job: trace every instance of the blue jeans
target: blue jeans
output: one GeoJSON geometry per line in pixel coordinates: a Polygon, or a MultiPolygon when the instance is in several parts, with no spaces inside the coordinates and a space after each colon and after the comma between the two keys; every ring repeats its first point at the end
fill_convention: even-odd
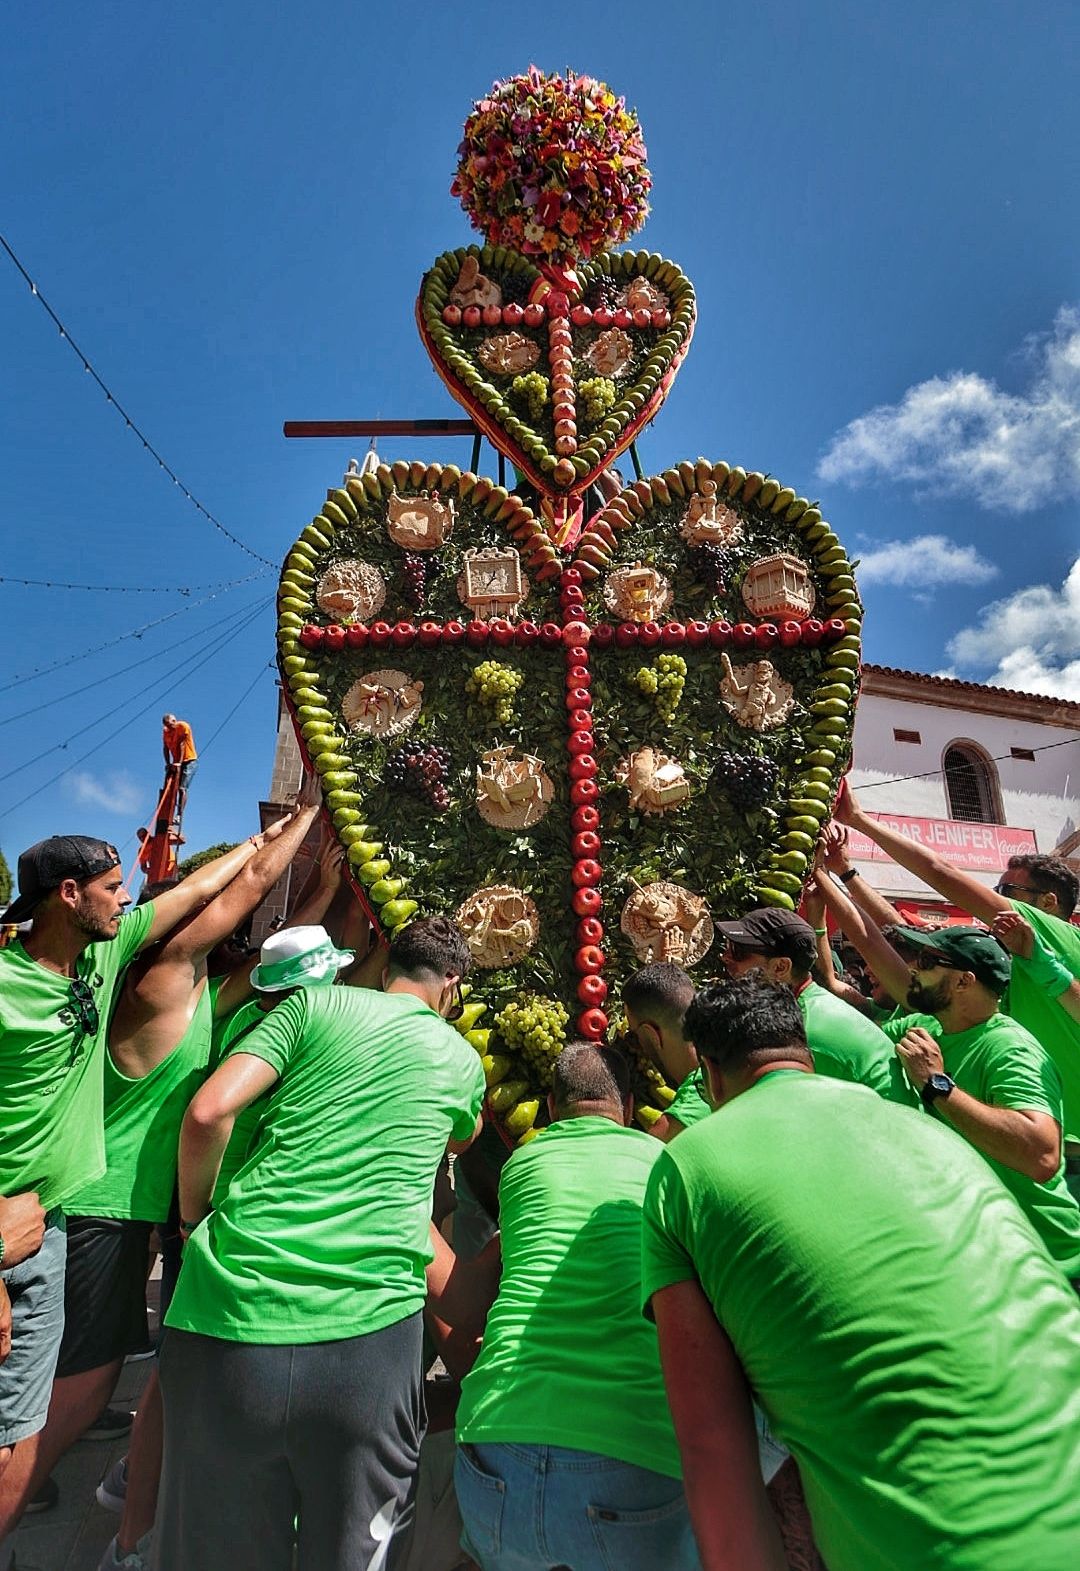
{"type": "Polygon", "coordinates": [[[551,1571],[562,1566],[575,1571],[701,1571],[683,1487],[677,1479],[594,1453],[550,1446],[503,1443],[459,1446],[455,1470],[455,1486],[464,1528],[462,1544],[484,1571],[551,1571]]]}

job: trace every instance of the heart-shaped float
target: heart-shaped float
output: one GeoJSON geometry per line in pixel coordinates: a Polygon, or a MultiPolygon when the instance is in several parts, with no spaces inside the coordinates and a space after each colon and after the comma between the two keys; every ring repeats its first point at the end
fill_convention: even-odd
{"type": "MultiPolygon", "coordinates": [[[[859,671],[860,608],[847,555],[818,510],[771,478],[698,459],[631,486],[591,518],[570,553],[561,554],[522,499],[456,466],[383,465],[335,490],[290,551],[280,583],[278,636],[284,691],[306,757],[319,776],[356,892],[384,934],[420,914],[451,913],[464,929],[478,966],[462,1029],[484,1057],[492,1108],[514,1139],[533,1131],[553,1061],[569,1030],[596,1039],[607,1032],[606,998],[638,965],[667,957],[705,976],[720,968],[712,924],[765,902],[793,907],[848,760],[859,671]]],[[[669,1094],[654,1075],[639,1086],[639,1121],[654,1121],[669,1094]]]]}
{"type": "Polygon", "coordinates": [[[524,256],[502,247],[474,246],[444,253],[425,276],[417,303],[418,328],[440,378],[485,434],[542,493],[582,492],[625,449],[661,406],[690,343],[697,312],[693,285],[675,263],[646,252],[605,253],[561,276],[539,270],[524,256]]]}

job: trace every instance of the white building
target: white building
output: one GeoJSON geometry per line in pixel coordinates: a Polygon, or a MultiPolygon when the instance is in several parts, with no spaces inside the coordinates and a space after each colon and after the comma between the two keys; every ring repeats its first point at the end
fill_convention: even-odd
{"type": "MultiPolygon", "coordinates": [[[[989,885],[996,883],[1010,855],[1032,851],[1062,855],[1080,870],[1080,704],[867,664],[857,711],[851,781],[865,810],[888,819],[893,828],[924,843],[989,885]]],[[[850,846],[862,874],[882,892],[916,909],[940,908],[939,898],[860,836],[850,846]]]]}

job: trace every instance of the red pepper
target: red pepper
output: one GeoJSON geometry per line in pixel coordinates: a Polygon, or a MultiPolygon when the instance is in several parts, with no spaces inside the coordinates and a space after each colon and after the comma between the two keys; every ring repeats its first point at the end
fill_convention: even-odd
{"type": "Polygon", "coordinates": [[[602,1040],[608,1028],[608,1017],[602,1009],[593,1007],[585,1010],[578,1018],[577,1025],[580,1035],[590,1040],[602,1040]]]}
{"type": "Polygon", "coordinates": [[[602,1004],[608,995],[608,985],[600,976],[591,974],[582,978],[577,987],[577,995],[580,1002],[587,1007],[595,1008],[602,1004]]]}
{"type": "Polygon", "coordinates": [[[590,804],[576,808],[571,815],[571,827],[576,832],[590,832],[598,830],[600,825],[600,815],[598,810],[590,804]]]}
{"type": "Polygon", "coordinates": [[[602,900],[598,888],[587,886],[576,889],[571,900],[573,912],[580,917],[598,916],[602,908],[602,900]]]}
{"type": "Polygon", "coordinates": [[[603,968],[606,962],[606,957],[597,945],[583,945],[576,952],[574,962],[576,970],[581,974],[599,973],[603,968]]]}

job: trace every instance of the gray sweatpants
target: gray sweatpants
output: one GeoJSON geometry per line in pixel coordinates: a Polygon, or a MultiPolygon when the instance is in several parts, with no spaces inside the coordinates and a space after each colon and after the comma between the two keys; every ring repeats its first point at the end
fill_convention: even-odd
{"type": "Polygon", "coordinates": [[[301,1345],[250,1345],[169,1329],[160,1358],[165,1418],[164,1462],[153,1553],[154,1571],[291,1571],[295,1542],[297,1571],[391,1571],[408,1536],[424,1416],[421,1374],[422,1316],[418,1313],[382,1331],[340,1341],[301,1345]]]}

